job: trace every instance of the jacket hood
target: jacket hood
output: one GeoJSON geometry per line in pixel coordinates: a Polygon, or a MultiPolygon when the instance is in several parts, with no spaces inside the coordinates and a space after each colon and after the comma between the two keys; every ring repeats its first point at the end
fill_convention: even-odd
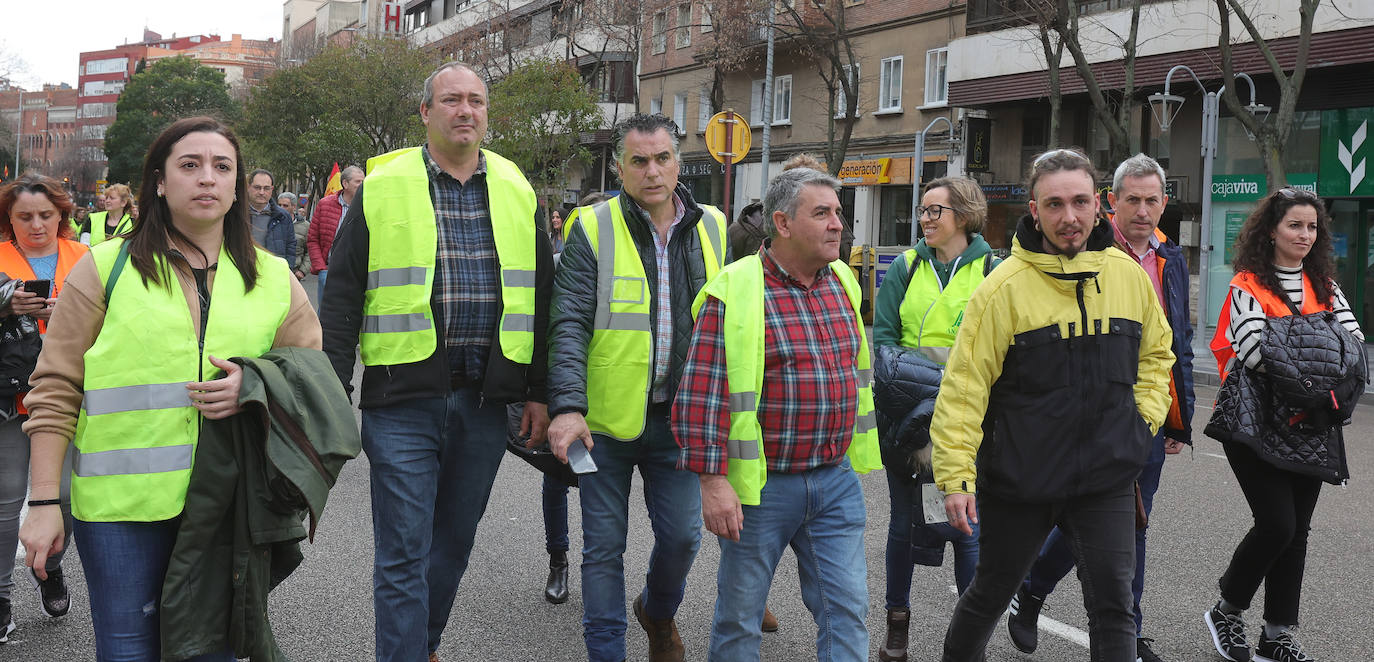
{"type": "Polygon", "coordinates": [[[1047,253],[1044,249],[1044,234],[1036,228],[1033,218],[1028,214],[1020,219],[1013,240],[1012,255],[1022,260],[1048,275],[1071,280],[1095,276],[1103,267],[1106,251],[1114,246],[1114,233],[1112,224],[1104,220],[1098,221],[1089,234],[1085,249],[1070,259],[1063,255],[1047,253]]]}
{"type": "MultiPolygon", "coordinates": [[[[957,261],[962,265],[981,258],[993,250],[981,234],[975,233],[970,236],[967,248],[957,257],[957,261]]],[[[934,263],[938,262],[933,249],[926,244],[926,240],[922,237],[913,248],[922,259],[934,263]]]]}

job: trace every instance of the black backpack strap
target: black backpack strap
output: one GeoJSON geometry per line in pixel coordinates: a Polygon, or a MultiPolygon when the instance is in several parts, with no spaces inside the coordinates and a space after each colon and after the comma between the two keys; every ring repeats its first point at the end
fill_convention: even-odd
{"type": "Polygon", "coordinates": [[[105,285],[105,303],[108,308],[112,292],[127,261],[130,248],[129,240],[123,240],[115,262],[105,285]]]}
{"type": "Polygon", "coordinates": [[[983,262],[983,276],[986,277],[991,272],[994,267],[993,258],[993,253],[990,251],[985,254],[983,262]]]}

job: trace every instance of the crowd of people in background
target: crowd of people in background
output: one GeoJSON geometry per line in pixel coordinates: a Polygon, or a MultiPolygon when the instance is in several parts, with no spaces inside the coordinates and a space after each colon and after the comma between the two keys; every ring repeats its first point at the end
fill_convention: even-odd
{"type": "MultiPolygon", "coordinates": [[[[1147,531],[1166,458],[1195,441],[1189,272],[1182,248],[1158,228],[1168,200],[1163,167],[1142,153],[1118,165],[1103,208],[1093,162],[1079,149],[1054,149],[1034,157],[1028,173],[1029,204],[1001,258],[983,235],[989,208],[977,181],[949,176],[925,183],[917,206],[920,239],[893,261],[875,298],[871,342],[864,321],[864,290],[848,262],[853,235],[836,192],[841,185],[808,155],[795,156],[734,222],[679,181],[678,127],[664,115],[635,114],[615,125],[613,156],[620,194],[592,194],[571,210],[545,204],[514,162],[485,148],[488,83],[467,65],[449,62],[426,79],[419,111],[427,141],[341,170],[339,187],[313,204],[245,163],[232,130],[208,116],[176,120],[149,147],[137,196],[122,183],[105,188],[100,211],[82,218],[58,181],[30,173],[0,188],[0,558],[21,543],[45,615],[62,618],[72,605],[61,563],[79,545],[99,660],[216,660],[280,655],[265,619],[267,591],[295,567],[342,464],[362,451],[368,456],[374,548],[373,601],[378,662],[435,662],[507,445],[546,459],[541,496],[549,570],[543,599],[558,605],[570,599],[569,485],[577,486],[582,519],[580,583],[585,654],[591,662],[624,660],[630,619],[646,634],[651,662],[759,660],[762,634],[780,627],[766,600],[785,550],[794,550],[803,601],[815,620],[818,661],[869,659],[866,509],[859,475],[885,468],[888,493],[882,662],[908,662],[914,566],[939,566],[951,544],[959,598],[944,633],[944,661],[980,661],[1003,613],[1015,648],[1036,651],[1040,611],[1069,569],[1079,568],[1094,662],[1160,661],[1143,619],[1147,531]],[[710,640],[685,643],[675,621],[706,529],[720,549],[710,640]],[[625,576],[632,475],[639,471],[653,544],[643,578],[625,576]],[[318,276],[317,309],[301,286],[308,273],[318,276]],[[228,590],[205,574],[247,573],[228,590]],[[253,549],[246,570],[231,554],[253,549]]],[[[1253,517],[1197,627],[1230,662],[1312,661],[1294,637],[1310,524],[1322,483],[1347,479],[1341,428],[1364,387],[1363,333],[1335,278],[1327,208],[1312,193],[1285,187],[1265,196],[1240,231],[1230,292],[1210,345],[1224,380],[1206,434],[1220,440],[1253,517]],[[1263,584],[1263,625],[1252,647],[1243,614],[1263,584]]],[[[0,644],[13,632],[11,566],[0,566],[0,644]]]]}

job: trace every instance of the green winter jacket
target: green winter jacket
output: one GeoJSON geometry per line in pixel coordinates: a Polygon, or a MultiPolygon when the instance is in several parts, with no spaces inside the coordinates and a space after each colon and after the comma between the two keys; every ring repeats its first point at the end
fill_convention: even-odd
{"type": "Polygon", "coordinates": [[[350,403],[326,356],[320,350],[279,347],[258,358],[232,358],[244,368],[239,400],[244,412],[221,421],[206,420],[202,427],[181,522],[163,586],[160,613],[163,660],[175,661],[231,648],[239,658],[275,662],[287,660],[275,641],[267,616],[268,592],[288,576],[303,560],[298,541],[313,535],[330,490],[345,462],[361,452],[360,436],[350,403]],[[302,521],[309,516],[308,532],[302,521]]]}
{"type": "MultiPolygon", "coordinates": [[[[902,324],[900,310],[908,289],[913,269],[907,262],[907,255],[904,251],[894,259],[883,278],[876,300],[874,322],[874,345],[900,346],[902,337],[902,324]]],[[[993,250],[980,233],[969,236],[969,246],[954,260],[948,263],[941,263],[937,261],[933,250],[927,246],[924,239],[919,240],[914,248],[919,258],[930,263],[942,284],[948,283],[952,275],[952,267],[957,264],[966,265],[976,260],[981,260],[993,250]]],[[[1000,259],[993,257],[987,266],[988,270],[1000,263],[1000,259]]]]}

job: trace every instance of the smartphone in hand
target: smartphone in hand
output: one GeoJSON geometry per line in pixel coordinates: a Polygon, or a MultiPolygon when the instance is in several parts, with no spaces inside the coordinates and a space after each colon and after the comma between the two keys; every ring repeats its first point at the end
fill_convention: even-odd
{"type": "Polygon", "coordinates": [[[25,291],[39,295],[43,299],[51,298],[52,281],[47,279],[26,280],[23,284],[23,288],[25,291]]]}

